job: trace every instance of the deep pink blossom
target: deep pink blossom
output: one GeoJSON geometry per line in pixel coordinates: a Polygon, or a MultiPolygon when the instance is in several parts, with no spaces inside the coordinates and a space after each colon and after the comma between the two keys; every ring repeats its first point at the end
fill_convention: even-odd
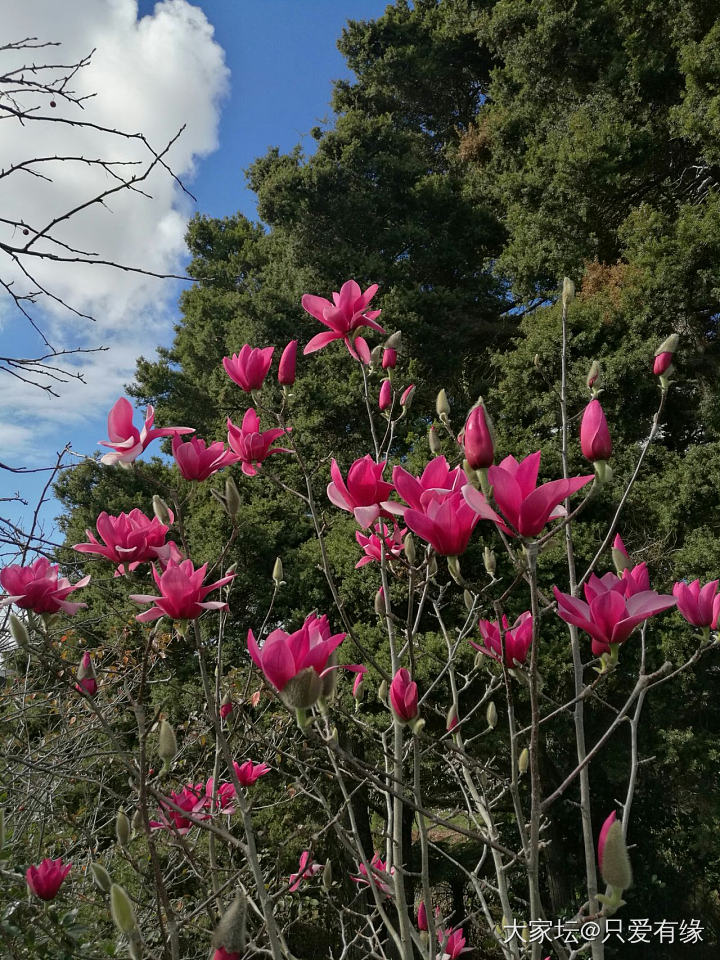
{"type": "Polygon", "coordinates": [[[22,608],[31,610],[39,614],[51,614],[61,611],[73,616],[79,609],[88,606],[84,603],[67,601],[66,597],[71,593],[87,585],[90,581],[90,576],[86,576],[72,586],[67,578],[59,576],[59,566],[51,564],[45,557],[39,557],[29,566],[11,565],[0,570],[0,584],[8,595],[0,600],[0,607],[13,603],[22,608]]]}
{"type": "Polygon", "coordinates": [[[256,764],[249,760],[240,765],[234,761],[233,766],[236,776],[240,784],[245,787],[251,786],[262,776],[270,772],[270,767],[263,762],[256,764]]]}
{"type": "MultiPolygon", "coordinates": [[[[489,467],[488,477],[498,509],[520,535],[527,538],[537,536],[550,519],[564,514],[561,502],[595,478],[591,475],[553,481],[537,486],[537,481],[541,455],[539,451],[518,462],[513,456],[508,456],[498,465],[489,467]]],[[[480,492],[468,484],[463,489],[463,494],[470,505],[477,510],[487,508],[480,492]]]]}
{"type": "Polygon", "coordinates": [[[72,864],[63,865],[62,858],[55,860],[46,858],[38,865],[31,865],[26,872],[26,879],[28,887],[33,894],[46,901],[54,900],[66,876],[71,870],[72,864]]]}
{"type": "Polygon", "coordinates": [[[600,577],[593,573],[584,586],[584,591],[586,600],[589,604],[596,596],[609,590],[617,592],[628,599],[638,593],[649,591],[650,587],[649,575],[646,563],[643,562],[632,567],[625,568],[622,572],[622,576],[618,578],[615,574],[609,572],[600,577]]]}
{"type": "Polygon", "coordinates": [[[136,617],[137,621],[143,623],[151,622],[166,616],[174,620],[191,620],[197,618],[206,610],[228,609],[228,603],[219,601],[204,601],[207,594],[231,582],[236,574],[230,574],[207,586],[202,586],[207,569],[207,563],[196,569],[190,559],[178,563],[170,560],[164,572],[159,574],[153,565],[153,577],[162,596],[146,595],[130,595],[129,599],[140,604],[153,603],[152,607],[136,617]]]}
{"type": "Polygon", "coordinates": [[[581,447],[584,457],[592,462],[609,460],[612,452],[612,442],[607,422],[600,403],[597,399],[592,399],[585,409],[581,423],[580,434],[581,447]]]}
{"type": "Polygon", "coordinates": [[[370,351],[364,338],[355,334],[360,327],[366,326],[381,333],[385,332],[375,319],[380,314],[380,310],[368,311],[368,305],[378,289],[378,284],[373,284],[362,293],[358,284],[352,279],[342,285],[340,293],[333,293],[333,303],[319,296],[305,294],[302,298],[302,305],[305,310],[330,329],[313,337],[304,349],[304,354],[310,354],[326,346],[334,340],[342,340],[353,357],[366,364],[370,362],[370,351]]]}
{"type": "Polygon", "coordinates": [[[299,861],[298,872],[290,875],[289,880],[290,884],[289,889],[292,892],[298,891],[302,879],[311,879],[323,870],[323,866],[313,861],[309,850],[304,850],[301,855],[299,861]]]}
{"type": "Polygon", "coordinates": [[[356,531],[356,539],[366,555],[354,566],[359,568],[373,561],[380,562],[382,557],[383,541],[385,546],[385,558],[398,557],[402,554],[404,538],[407,533],[407,528],[401,528],[394,522],[392,532],[385,523],[378,523],[373,528],[374,532],[369,536],[364,535],[361,531],[356,531]]]}
{"type": "Polygon", "coordinates": [[[104,455],[101,459],[101,463],[109,465],[119,464],[127,466],[135,460],[154,439],[194,432],[194,428],[180,427],[154,428],[154,406],[147,405],[144,424],[140,432],[133,424],[133,409],[127,398],[119,398],[113,406],[108,417],[108,441],[99,441],[100,444],[111,448],[112,452],[104,455]]]}
{"type": "Polygon", "coordinates": [[[461,435],[458,439],[463,445],[465,457],[470,467],[474,470],[486,469],[492,465],[494,458],[494,444],[492,432],[488,423],[485,409],[482,403],[478,403],[470,413],[466,421],[464,429],[461,435]]]}
{"type": "Polygon", "coordinates": [[[353,514],[357,522],[364,527],[370,527],[380,515],[389,516],[391,511],[397,506],[388,502],[388,498],[393,489],[392,483],[382,480],[382,474],[387,462],[376,463],[369,454],[355,461],[349,469],[346,482],[343,478],[337,462],[333,459],[331,463],[332,482],[327,487],[328,498],[337,507],[353,514]]]}
{"type": "Polygon", "coordinates": [[[683,581],[674,584],[672,592],[676,599],[678,610],[687,622],[696,627],[717,629],[720,612],[720,594],[718,594],[718,580],[710,581],[701,588],[699,579],[689,584],[683,581]]]}
{"type": "Polygon", "coordinates": [[[609,831],[616,819],[616,811],[613,811],[605,820],[601,828],[598,840],[598,865],[602,871],[602,868],[605,844],[606,838],[609,831]]]}
{"type": "Polygon", "coordinates": [[[484,644],[478,644],[470,640],[471,645],[479,651],[500,663],[504,662],[508,668],[512,668],[519,664],[525,664],[532,641],[533,623],[531,612],[527,610],[518,617],[511,628],[506,616],[502,616],[502,628],[504,636],[504,642],[497,624],[487,620],[480,620],[478,625],[484,644]]]}
{"type": "Polygon", "coordinates": [[[287,344],[282,353],[278,368],[278,381],[281,385],[290,386],[294,384],[296,377],[296,360],[298,341],[294,339],[287,344]]]}
{"type": "Polygon", "coordinates": [[[482,516],[486,519],[499,520],[486,502],[481,508],[479,498],[476,502],[478,506],[470,506],[460,490],[449,494],[429,491],[423,494],[421,501],[421,510],[406,508],[403,519],[410,529],[434,548],[437,553],[443,556],[458,556],[466,550],[473,530],[482,516]]]}
{"type": "MultiPolygon", "coordinates": [[[[437,456],[424,469],[420,477],[415,477],[402,467],[398,466],[394,467],[392,478],[396,491],[412,509],[423,512],[423,494],[430,492],[441,494],[449,494],[460,490],[468,481],[468,477],[462,467],[450,468],[445,456],[437,456]]],[[[393,513],[404,514],[406,507],[402,504],[392,503],[393,513]]]]}
{"type": "Polygon", "coordinates": [[[195,437],[191,438],[188,442],[183,442],[177,435],[172,442],[172,452],[180,472],[185,479],[192,481],[204,481],[224,467],[238,461],[238,456],[230,450],[226,450],[223,441],[215,441],[208,445],[205,440],[195,437]]]}
{"type": "Polygon", "coordinates": [[[379,394],[378,406],[380,411],[383,412],[392,406],[392,388],[391,381],[387,378],[383,380],[379,394]]]}
{"type": "Polygon", "coordinates": [[[203,808],[213,811],[213,793],[215,793],[215,809],[222,813],[229,815],[234,814],[236,809],[234,805],[236,794],[235,784],[228,782],[221,782],[215,791],[214,778],[210,777],[207,781],[205,788],[205,799],[203,808]]]}
{"type": "Polygon", "coordinates": [[[78,682],[75,687],[76,690],[85,692],[90,696],[95,696],[98,688],[95,670],[90,653],[86,650],[82,656],[80,664],[77,671],[77,678],[78,682]]]}
{"type": "Polygon", "coordinates": [[[382,369],[391,369],[395,368],[397,361],[397,351],[392,348],[385,348],[382,357],[382,369]]]}
{"type": "Polygon", "coordinates": [[[392,707],[399,720],[403,723],[410,723],[418,717],[418,692],[417,685],[412,679],[407,669],[401,668],[396,673],[390,685],[389,694],[392,707]]]}
{"type": "Polygon", "coordinates": [[[668,369],[672,364],[674,354],[668,351],[664,351],[656,355],[654,359],[653,371],[654,375],[660,376],[666,373],[668,369]]]}
{"type": "Polygon", "coordinates": [[[237,951],[229,951],[224,947],[220,947],[215,950],[213,957],[213,960],[241,960],[241,953],[237,951]]]}
{"type": "MultiPolygon", "coordinates": [[[[170,548],[164,541],[169,528],[156,517],[151,519],[137,508],[129,512],[113,516],[104,511],[99,514],[96,523],[96,527],[100,540],[96,538],[92,531],[86,530],[89,542],[74,545],[73,549],[81,553],[96,554],[104,557],[118,567],[116,575],[124,574],[126,570],[133,571],[141,563],[161,558],[169,560],[170,548]]],[[[170,523],[175,518],[170,511],[170,523]]]]}
{"type": "Polygon", "coordinates": [[[329,622],[327,616],[319,617],[313,612],[306,619],[302,627],[291,635],[278,628],[270,633],[260,649],[251,630],[248,631],[247,645],[250,655],[267,680],[292,707],[309,707],[317,701],[322,691],[321,679],[328,669],[334,669],[333,664],[329,662],[334,651],[343,641],[345,634],[331,635],[329,622]]]}
{"type": "Polygon", "coordinates": [[[420,931],[427,931],[428,929],[427,913],[424,901],[421,901],[418,908],[417,915],[417,926],[420,931]]]}
{"type": "Polygon", "coordinates": [[[637,625],[654,615],[675,606],[675,597],[660,595],[650,590],[643,591],[626,598],[622,590],[608,589],[596,592],[588,603],[559,591],[555,586],[554,592],[558,605],[558,615],[566,622],[577,626],[591,636],[594,656],[610,652],[611,646],[625,641],[637,625]]]}
{"type": "Polygon", "coordinates": [[[234,706],[232,702],[221,703],[219,710],[219,714],[222,719],[226,719],[234,710],[234,706]]]}
{"type": "Polygon", "coordinates": [[[411,400],[415,392],[415,386],[416,385],[412,384],[405,388],[405,389],[401,395],[400,400],[400,404],[402,407],[409,406],[411,400]]]}
{"type": "Polygon", "coordinates": [[[387,897],[392,895],[392,883],[391,879],[395,872],[393,867],[388,873],[386,864],[377,852],[373,857],[370,863],[371,871],[369,876],[368,871],[363,863],[358,864],[358,870],[359,876],[352,876],[351,879],[359,885],[373,885],[383,894],[387,897]]]}
{"type": "Polygon", "coordinates": [[[462,928],[456,929],[449,928],[444,930],[438,930],[438,939],[441,946],[441,951],[438,956],[439,960],[454,960],[471,949],[465,946],[466,942],[462,928]]]}
{"type": "Polygon", "coordinates": [[[182,836],[186,835],[198,820],[208,820],[208,815],[202,813],[208,804],[208,797],[203,783],[183,787],[182,791],[170,793],[168,799],[181,808],[182,812],[173,809],[166,803],[161,801],[161,819],[156,821],[149,821],[150,828],[154,830],[162,829],[176,832],[182,836]]]}
{"type": "Polygon", "coordinates": [[[260,464],[269,456],[276,453],[289,452],[286,448],[275,447],[271,446],[276,439],[287,432],[281,428],[274,428],[261,432],[259,428],[259,417],[254,409],[249,408],[244,415],[241,427],[236,426],[228,417],[227,422],[229,444],[241,463],[243,473],[249,476],[255,476],[260,464]]]}
{"type": "Polygon", "coordinates": [[[274,347],[260,348],[253,348],[246,343],[241,349],[239,354],[234,354],[230,357],[224,357],[222,363],[228,376],[247,393],[261,389],[272,362],[274,347]]]}

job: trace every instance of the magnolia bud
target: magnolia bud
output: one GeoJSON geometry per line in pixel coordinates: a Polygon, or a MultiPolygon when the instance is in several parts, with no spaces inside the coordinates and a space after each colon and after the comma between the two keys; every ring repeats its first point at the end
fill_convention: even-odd
{"type": "Polygon", "coordinates": [[[450,411],[450,406],[445,389],[443,388],[438,392],[436,399],[436,411],[440,419],[444,421],[449,417],[450,411]]]}
{"type": "Polygon", "coordinates": [[[240,508],[241,504],[241,498],[233,477],[228,475],[225,485],[225,507],[228,514],[231,519],[235,519],[240,508]]]}
{"type": "Polygon", "coordinates": [[[600,385],[600,367],[598,361],[593,360],[586,379],[587,387],[595,392],[600,385]]]}
{"type": "Polygon", "coordinates": [[[278,588],[286,583],[284,580],[284,574],[282,561],[280,557],[277,557],[273,569],[272,578],[275,584],[278,588]]]}
{"type": "Polygon", "coordinates": [[[673,334],[667,338],[662,343],[655,351],[655,356],[665,353],[673,354],[677,351],[679,344],[679,334],[673,334]]]}
{"type": "Polygon", "coordinates": [[[114,923],[122,933],[129,934],[136,930],[137,923],[133,906],[131,901],[127,893],[123,887],[113,882],[110,889],[110,903],[111,913],[114,923]]]}
{"type": "Polygon", "coordinates": [[[380,588],[375,595],[374,602],[374,611],[379,616],[386,616],[386,607],[383,587],[380,588]]]}
{"type": "Polygon", "coordinates": [[[496,728],[498,718],[496,706],[491,700],[487,707],[486,714],[486,720],[489,728],[492,729],[496,728]]]}
{"type": "Polygon", "coordinates": [[[108,872],[102,864],[95,862],[90,862],[90,869],[94,882],[99,889],[106,893],[110,892],[112,884],[111,878],[108,872]]]}
{"type": "Polygon", "coordinates": [[[144,823],[141,809],[139,807],[135,812],[132,819],[132,829],[137,832],[144,830],[144,823]]]}
{"type": "Polygon", "coordinates": [[[212,945],[218,950],[224,947],[226,952],[239,954],[245,950],[246,946],[247,902],[244,894],[241,890],[237,895],[232,903],[222,916],[213,934],[212,945]]]}
{"type": "Polygon", "coordinates": [[[378,698],[382,703],[387,704],[388,694],[388,685],[387,680],[383,679],[378,689],[378,698]]]}
{"type": "Polygon", "coordinates": [[[483,559],[485,570],[491,578],[494,578],[496,570],[496,557],[493,551],[490,547],[486,546],[484,548],[483,559]]]}
{"type": "Polygon", "coordinates": [[[376,364],[381,362],[382,355],[384,349],[382,345],[376,345],[370,353],[370,357],[371,363],[376,364]]]}
{"type": "Polygon", "coordinates": [[[528,769],[529,763],[529,753],[528,748],[524,748],[520,754],[518,761],[518,771],[521,776],[526,773],[528,769]]]}
{"type": "Polygon", "coordinates": [[[471,612],[474,606],[474,599],[473,595],[469,590],[465,589],[463,593],[463,597],[465,606],[468,612],[471,612]]]}
{"type": "Polygon", "coordinates": [[[327,859],[323,869],[322,878],[322,885],[326,892],[329,892],[333,882],[332,867],[330,859],[327,859]]]}
{"type": "Polygon", "coordinates": [[[120,809],[117,814],[116,819],[116,834],[118,842],[123,846],[127,846],[129,844],[131,837],[131,825],[129,820],[124,811],[120,809]]]}
{"type": "Polygon", "coordinates": [[[155,517],[159,520],[161,524],[168,526],[172,524],[173,520],[173,516],[168,506],[162,498],[158,495],[153,495],[152,502],[153,510],[155,517]]]}
{"type": "Polygon", "coordinates": [[[405,408],[409,408],[416,389],[415,385],[411,384],[405,389],[401,395],[400,400],[400,405],[405,408]]]}
{"type": "Polygon", "coordinates": [[[430,579],[434,578],[438,571],[437,561],[434,554],[429,557],[427,564],[427,574],[430,579]]]}
{"type": "Polygon", "coordinates": [[[9,626],[11,635],[18,647],[22,648],[29,646],[30,637],[25,623],[21,620],[12,612],[9,617],[9,626]]]}
{"type": "Polygon", "coordinates": [[[563,277],[562,294],[562,305],[564,309],[575,299],[575,284],[569,277],[563,277]]]}
{"type": "Polygon", "coordinates": [[[611,825],[605,836],[600,872],[605,883],[620,891],[627,889],[632,883],[632,871],[627,849],[623,835],[622,824],[616,819],[611,825]]]}
{"type": "Polygon", "coordinates": [[[128,936],[128,942],[127,944],[129,960],[143,960],[143,956],[144,954],[142,940],[138,931],[137,930],[132,932],[128,936]]]}
{"type": "Polygon", "coordinates": [[[455,582],[461,585],[463,582],[459,558],[458,556],[447,556],[447,562],[448,570],[455,582]]]}
{"type": "Polygon", "coordinates": [[[485,655],[479,651],[475,654],[474,665],[474,669],[481,669],[485,662],[485,655]]]}
{"type": "Polygon", "coordinates": [[[406,558],[410,565],[414,565],[416,560],[416,553],[415,542],[412,534],[408,533],[404,539],[403,545],[406,558]]]}
{"type": "Polygon", "coordinates": [[[385,342],[385,347],[389,349],[400,350],[402,346],[402,335],[401,331],[395,331],[385,342]]]}
{"type": "Polygon", "coordinates": [[[446,714],[446,731],[449,732],[453,730],[458,724],[458,719],[457,710],[455,704],[452,704],[446,714]]]}
{"type": "Polygon", "coordinates": [[[174,758],[177,753],[178,748],[175,733],[171,725],[164,719],[160,723],[159,729],[158,748],[158,753],[161,759],[168,763],[174,758]]]}
{"type": "Polygon", "coordinates": [[[434,456],[441,452],[442,446],[439,436],[434,426],[431,426],[428,434],[428,439],[430,451],[434,456]]]}

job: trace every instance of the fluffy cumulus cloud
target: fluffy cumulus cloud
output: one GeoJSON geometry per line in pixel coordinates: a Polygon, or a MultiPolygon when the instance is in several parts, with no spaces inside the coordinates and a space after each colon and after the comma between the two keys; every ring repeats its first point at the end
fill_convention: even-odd
{"type": "MultiPolygon", "coordinates": [[[[166,157],[174,173],[191,187],[200,158],[217,148],[219,115],[229,79],[223,52],[203,11],[185,0],[161,0],[147,16],[139,16],[137,0],[36,0],[5,5],[2,30],[6,41],[30,37],[62,43],[60,47],[28,52],[0,52],[1,73],[25,63],[74,63],[95,49],[90,65],[77,74],[69,86],[78,94],[95,94],[80,107],[57,98],[53,109],[46,98],[37,100],[37,115],[83,120],[105,128],[143,134],[155,150],[162,150],[184,124],[185,129],[166,157]]],[[[82,369],[86,384],[73,381],[55,386],[61,398],[54,398],[7,375],[0,375],[0,442],[6,459],[29,458],[38,448],[38,434],[64,444],[63,430],[78,429],[99,410],[106,410],[132,376],[137,355],[151,355],[158,343],[167,341],[179,283],[96,265],[27,261],[37,282],[90,320],[69,312],[57,302],[43,297],[32,310],[49,341],[58,348],[106,346],[107,352],[86,354],[61,361],[69,369],[82,369]]],[[[27,226],[30,238],[54,219],[113,185],[113,171],[144,170],[152,156],[141,141],[52,121],[33,120],[22,124],[4,117],[0,151],[0,171],[29,158],[54,156],[99,158],[137,164],[109,168],[68,161],[37,166],[50,180],[24,173],[0,179],[0,242],[17,245],[24,241],[23,227],[6,223],[13,220],[27,226]]],[[[53,235],[67,246],[97,254],[100,258],[162,274],[182,273],[186,257],[183,236],[193,204],[166,169],[158,165],[136,191],[122,191],[58,224],[53,235]]],[[[38,356],[43,343],[0,289],[0,354],[15,356],[38,356]]],[[[10,258],[0,256],[0,277],[21,293],[31,287],[10,258]]],[[[41,239],[34,249],[63,253],[63,249],[41,239]]]]}

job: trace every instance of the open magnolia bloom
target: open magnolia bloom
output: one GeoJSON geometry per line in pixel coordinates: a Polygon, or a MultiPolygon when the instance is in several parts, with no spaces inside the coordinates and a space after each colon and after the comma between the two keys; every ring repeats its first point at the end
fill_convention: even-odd
{"type": "Polygon", "coordinates": [[[368,306],[378,289],[378,284],[373,284],[363,292],[355,280],[348,280],[343,284],[339,293],[333,293],[333,303],[320,296],[305,294],[302,298],[302,307],[329,329],[314,336],[302,351],[307,355],[321,349],[336,340],[343,340],[352,357],[367,365],[370,361],[370,350],[364,338],[356,333],[359,328],[368,327],[380,333],[385,333],[384,329],[375,321],[380,314],[380,310],[368,311],[368,306]]]}
{"type": "Polygon", "coordinates": [[[108,417],[108,440],[98,442],[104,446],[110,447],[112,452],[104,455],[101,459],[102,464],[129,466],[154,439],[195,432],[193,427],[175,427],[157,428],[153,427],[155,413],[153,405],[147,405],[144,424],[139,432],[133,423],[133,409],[127,398],[119,398],[113,406],[108,417]]]}

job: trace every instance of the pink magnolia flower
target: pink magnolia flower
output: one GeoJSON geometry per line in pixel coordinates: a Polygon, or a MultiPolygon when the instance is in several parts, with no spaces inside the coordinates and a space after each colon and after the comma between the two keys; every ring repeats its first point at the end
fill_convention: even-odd
{"type": "MultiPolygon", "coordinates": [[[[428,492],[440,494],[449,494],[460,490],[468,482],[468,478],[461,466],[451,470],[445,456],[437,456],[427,465],[418,479],[403,468],[399,466],[394,467],[392,478],[394,486],[398,493],[412,509],[423,512],[423,495],[428,492]]],[[[392,512],[404,514],[406,507],[402,504],[392,503],[392,512]]]]}
{"type": "Polygon", "coordinates": [[[597,399],[592,399],[585,409],[581,423],[580,434],[581,448],[584,457],[592,462],[609,460],[612,452],[612,443],[607,422],[600,403],[597,399]]]}
{"type": "Polygon", "coordinates": [[[391,369],[395,368],[397,361],[397,351],[392,348],[385,348],[382,357],[382,369],[391,369]]]}
{"type": "Polygon", "coordinates": [[[687,622],[696,627],[717,629],[720,612],[720,594],[717,594],[719,580],[711,581],[701,588],[699,579],[689,584],[683,581],[674,584],[672,592],[676,599],[678,610],[687,622]]]}
{"type": "Polygon", "coordinates": [[[483,403],[478,403],[470,413],[466,421],[464,429],[459,439],[464,448],[465,458],[472,469],[476,470],[488,468],[492,465],[494,458],[494,443],[491,429],[487,421],[485,409],[483,403]]]}
{"type": "Polygon", "coordinates": [[[631,566],[631,563],[623,541],[619,534],[616,534],[611,550],[612,557],[617,573],[621,574],[624,569],[631,566]]]}
{"type": "MultiPolygon", "coordinates": [[[[553,481],[537,486],[537,480],[541,456],[540,450],[519,462],[512,456],[508,456],[499,464],[489,467],[488,477],[498,509],[522,537],[536,537],[549,520],[564,514],[561,502],[595,478],[591,475],[553,481]]],[[[463,489],[463,494],[468,502],[474,509],[485,508],[486,504],[480,492],[468,484],[463,489]]]]}
{"type": "Polygon", "coordinates": [[[602,871],[602,868],[605,844],[606,838],[609,831],[616,818],[616,811],[613,811],[605,820],[601,828],[598,840],[598,865],[602,871]]]}
{"type": "Polygon", "coordinates": [[[646,563],[643,562],[633,567],[624,568],[621,578],[610,572],[599,577],[593,573],[584,587],[585,599],[589,603],[597,596],[608,591],[614,591],[627,598],[639,593],[649,591],[650,587],[649,576],[646,563]]]}
{"type": "MultiPolygon", "coordinates": [[[[236,792],[234,784],[229,782],[223,782],[218,785],[215,798],[215,803],[217,810],[224,814],[231,815],[235,813],[235,808],[234,803],[236,792]]],[[[214,778],[210,777],[206,783],[204,808],[208,809],[212,811],[213,807],[214,778]]]]}
{"type": "Polygon", "coordinates": [[[355,461],[349,469],[345,482],[337,463],[333,458],[331,465],[332,482],[327,487],[328,498],[337,507],[353,514],[357,522],[364,527],[369,527],[380,515],[389,516],[394,507],[387,499],[394,488],[392,484],[382,480],[382,474],[387,462],[377,463],[368,455],[355,461]]]}
{"type": "Polygon", "coordinates": [[[364,681],[364,676],[367,672],[367,668],[363,665],[356,665],[354,671],[356,674],[353,685],[352,694],[356,700],[361,694],[364,681]]]}
{"type": "Polygon", "coordinates": [[[500,520],[484,499],[480,492],[472,507],[460,491],[448,494],[430,490],[422,495],[420,510],[406,508],[404,515],[404,521],[410,529],[434,548],[437,553],[443,556],[458,556],[466,550],[473,530],[481,518],[490,519],[496,522],[500,520]]]}
{"type": "Polygon", "coordinates": [[[233,766],[237,779],[242,786],[248,787],[255,783],[260,777],[270,772],[271,768],[263,762],[256,764],[249,760],[241,765],[233,761],[233,766]]]}
{"type": "Polygon", "coordinates": [[[296,377],[296,360],[298,341],[293,339],[287,345],[283,351],[278,368],[278,382],[282,385],[290,386],[294,384],[296,377]]]}
{"type": "Polygon", "coordinates": [[[386,863],[381,858],[379,854],[375,853],[370,863],[371,870],[369,875],[364,863],[358,864],[358,870],[359,876],[352,876],[351,879],[358,884],[368,886],[373,885],[382,893],[387,897],[392,895],[392,884],[389,882],[395,871],[392,867],[388,874],[386,863]]]}
{"type": "Polygon", "coordinates": [[[500,631],[496,623],[486,620],[480,620],[478,625],[484,644],[478,644],[471,640],[469,641],[477,650],[509,668],[525,663],[532,641],[533,624],[531,611],[526,611],[517,618],[511,629],[506,616],[502,616],[502,625],[504,636],[504,645],[500,631]]]}
{"type": "Polygon", "coordinates": [[[659,346],[655,352],[655,357],[653,369],[654,374],[658,376],[663,376],[669,372],[673,362],[674,356],[679,344],[679,336],[676,334],[672,334],[659,346]]]}
{"type": "Polygon", "coordinates": [[[79,691],[84,691],[90,696],[95,696],[98,688],[95,671],[91,656],[89,652],[85,651],[82,656],[76,675],[78,682],[75,689],[79,691]]]}
{"type": "Polygon", "coordinates": [[[241,960],[241,953],[237,951],[229,951],[224,947],[220,947],[215,950],[213,957],[213,960],[241,960]]]}
{"type": "Polygon", "coordinates": [[[396,673],[390,685],[389,694],[392,707],[396,715],[402,723],[410,723],[419,716],[418,703],[418,692],[417,685],[412,679],[407,669],[401,668],[396,673]]]}
{"type": "Polygon", "coordinates": [[[165,571],[159,574],[153,565],[153,576],[161,595],[130,595],[129,599],[139,604],[153,603],[150,609],[136,616],[137,621],[143,623],[151,622],[166,616],[174,620],[192,620],[201,615],[204,610],[213,610],[228,609],[228,603],[219,601],[205,601],[206,594],[233,581],[235,574],[230,574],[207,586],[202,586],[207,569],[207,563],[196,569],[190,559],[178,562],[170,560],[165,571]]]}
{"type": "Polygon", "coordinates": [[[340,293],[333,293],[333,303],[319,296],[305,294],[302,298],[302,305],[305,310],[330,329],[313,337],[304,349],[304,354],[310,354],[326,346],[334,340],[343,340],[352,357],[366,364],[370,362],[370,351],[364,338],[354,333],[361,327],[365,326],[382,333],[386,331],[374,320],[380,314],[380,310],[368,311],[368,305],[378,289],[378,284],[373,284],[362,293],[358,284],[352,279],[342,285],[340,293]]]}
{"type": "Polygon", "coordinates": [[[401,395],[400,400],[400,405],[403,407],[409,406],[415,391],[415,386],[416,385],[412,384],[405,388],[405,389],[401,395]]]}
{"type": "Polygon", "coordinates": [[[427,931],[428,929],[427,913],[424,901],[421,901],[418,908],[417,915],[417,926],[420,931],[427,931]]]}
{"type": "Polygon", "coordinates": [[[72,586],[68,579],[59,576],[59,566],[51,564],[45,557],[39,557],[29,566],[10,565],[0,570],[0,584],[9,595],[0,600],[0,607],[13,603],[22,608],[31,610],[39,614],[52,614],[62,610],[70,616],[88,605],[81,602],[70,602],[65,599],[70,593],[87,585],[90,581],[90,576],[86,576],[72,586]]]}
{"type": "Polygon", "coordinates": [[[438,956],[438,960],[454,960],[471,949],[465,946],[466,942],[462,928],[455,930],[449,928],[444,930],[438,930],[438,939],[441,946],[441,951],[438,956]]]}
{"type": "Polygon", "coordinates": [[[588,603],[559,591],[555,586],[554,592],[558,605],[557,613],[565,622],[576,625],[592,637],[592,649],[595,656],[610,652],[611,646],[625,641],[636,626],[650,617],[675,605],[675,597],[660,595],[651,590],[645,590],[626,598],[621,591],[612,588],[595,593],[588,603]]]}
{"type": "Polygon", "coordinates": [[[373,561],[380,562],[382,557],[382,546],[384,541],[385,549],[385,558],[398,557],[402,554],[404,538],[407,533],[407,528],[400,528],[394,521],[392,533],[386,524],[377,523],[374,527],[374,532],[369,536],[365,536],[360,530],[355,533],[357,542],[366,554],[354,567],[359,568],[373,561]]]}
{"type": "Polygon", "coordinates": [[[208,820],[208,816],[201,813],[207,805],[208,799],[205,786],[201,784],[185,786],[180,793],[171,792],[168,799],[181,809],[181,813],[162,801],[160,802],[161,809],[160,820],[149,822],[150,828],[154,830],[162,829],[176,832],[182,836],[186,835],[198,820],[208,820]]]}
{"type": "Polygon", "coordinates": [[[290,884],[289,889],[292,892],[298,891],[302,879],[311,879],[323,870],[323,866],[313,861],[309,850],[304,850],[301,855],[299,861],[298,872],[290,875],[289,880],[290,884]]]}
{"type": "Polygon", "coordinates": [[[228,417],[227,421],[229,445],[242,463],[242,472],[248,476],[254,476],[257,472],[259,465],[270,455],[282,452],[291,452],[285,448],[271,446],[275,440],[286,432],[281,428],[275,428],[262,432],[259,428],[259,417],[254,409],[249,408],[244,415],[241,427],[236,426],[228,417]]]}
{"type": "Polygon", "coordinates": [[[222,363],[228,376],[247,393],[261,389],[272,362],[274,347],[260,348],[253,348],[246,344],[241,349],[239,354],[234,354],[230,357],[224,357],[222,363]]]}
{"type": "Polygon", "coordinates": [[[71,869],[72,864],[63,865],[62,858],[55,860],[46,858],[38,865],[31,865],[26,872],[26,879],[28,887],[33,894],[46,901],[54,900],[65,878],[71,869]]]}
{"type": "Polygon", "coordinates": [[[230,450],[226,450],[223,441],[217,441],[208,445],[205,440],[195,437],[186,442],[181,441],[179,437],[175,436],[172,442],[172,452],[180,472],[185,479],[192,481],[204,481],[224,467],[237,461],[237,455],[230,450]]]}
{"type": "MultiPolygon", "coordinates": [[[[135,570],[140,563],[155,560],[161,557],[169,560],[169,546],[165,544],[165,538],[169,528],[157,518],[150,519],[140,510],[136,508],[129,512],[113,516],[104,511],[97,517],[96,526],[100,541],[90,530],[86,530],[89,542],[74,545],[73,549],[82,553],[97,554],[118,565],[116,576],[135,570]]],[[[170,523],[175,518],[170,511],[170,523]]]]}
{"type": "Polygon", "coordinates": [[[230,702],[220,704],[219,714],[222,719],[226,719],[234,710],[234,703],[230,702]]]}
{"type": "Polygon", "coordinates": [[[345,634],[331,635],[327,616],[319,617],[312,612],[299,630],[290,635],[279,628],[270,633],[260,649],[251,630],[248,631],[247,645],[251,657],[266,679],[278,692],[288,706],[299,708],[309,707],[316,703],[322,692],[321,678],[335,666],[330,662],[332,654],[345,638],[345,634]]]}
{"type": "Polygon", "coordinates": [[[387,378],[383,380],[379,394],[378,406],[380,411],[383,412],[392,406],[392,388],[391,381],[387,378]]]}
{"type": "Polygon", "coordinates": [[[99,441],[100,444],[111,448],[112,452],[104,455],[101,459],[102,464],[112,465],[117,464],[128,465],[134,461],[154,439],[194,432],[194,428],[182,427],[153,428],[154,418],[154,406],[147,405],[144,424],[140,432],[133,424],[133,409],[127,398],[119,398],[113,406],[108,417],[108,441],[99,441]]]}

